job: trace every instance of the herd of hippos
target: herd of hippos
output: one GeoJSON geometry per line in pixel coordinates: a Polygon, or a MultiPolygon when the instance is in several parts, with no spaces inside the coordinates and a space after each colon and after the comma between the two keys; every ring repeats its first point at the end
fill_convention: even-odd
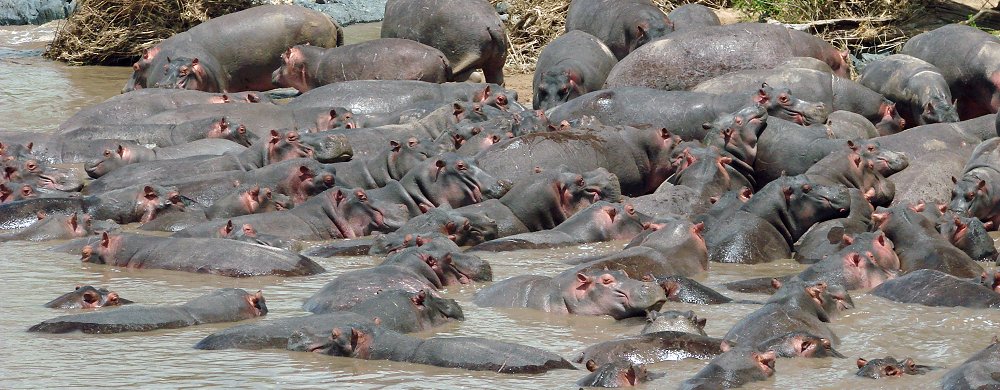
{"type": "MultiPolygon", "coordinates": [[[[592,371],[578,386],[630,386],[649,379],[643,364],[684,357],[712,361],[680,386],[685,389],[733,388],[774,375],[776,358],[837,358],[839,339],[826,324],[854,306],[848,292],[861,289],[894,302],[1000,309],[1000,273],[987,270],[998,257],[990,232],[1000,228],[1000,147],[995,114],[1000,106],[1000,39],[969,26],[949,25],[912,37],[898,53],[867,64],[852,81],[847,55],[813,35],[769,23],[720,24],[713,11],[699,5],[682,6],[667,15],[646,0],[572,0],[564,34],[543,48],[534,78],[533,109],[518,104],[516,92],[502,88],[508,36],[499,17],[487,0],[389,0],[380,39],[343,47],[343,31],[325,15],[296,6],[262,6],[213,19],[161,42],[141,55],[122,94],[80,111],[51,134],[1,132],[0,228],[11,230],[2,240],[73,239],[55,249],[81,255],[84,262],[242,277],[312,275],[326,271],[307,256],[387,255],[378,266],[339,274],[303,303],[313,315],[240,325],[206,336],[195,349],[282,349],[517,374],[577,368],[564,358],[531,346],[475,337],[422,339],[407,335],[463,318],[462,308],[437,290],[453,285],[492,282],[492,268],[475,253],[630,239],[622,251],[567,261],[567,270],[554,276],[523,275],[491,283],[475,293],[474,304],[489,307],[526,307],[554,313],[649,318],[643,333],[590,346],[574,360],[592,371]],[[811,266],[797,274],[728,283],[730,290],[771,295],[720,339],[707,336],[695,313],[659,310],[666,301],[724,305],[732,300],[689,278],[705,275],[711,262],[754,264],[790,258],[811,266]],[[290,86],[302,93],[286,102],[261,91],[290,86]],[[53,166],[83,162],[89,178],[53,166]],[[480,68],[487,83],[464,82],[480,68]],[[173,231],[172,236],[140,234],[134,231],[173,231]],[[118,224],[139,224],[123,233],[118,224]],[[304,249],[302,241],[324,242],[304,249]]],[[[47,304],[51,307],[92,309],[38,323],[28,331],[104,333],[142,331],[248,319],[268,313],[263,294],[225,288],[178,306],[121,305],[131,302],[103,288],[83,286],[47,304]]],[[[1000,343],[995,339],[943,377],[944,389],[997,389],[1000,384],[1000,343]]],[[[921,374],[932,368],[889,357],[858,361],[859,375],[875,378],[921,374]]]]}

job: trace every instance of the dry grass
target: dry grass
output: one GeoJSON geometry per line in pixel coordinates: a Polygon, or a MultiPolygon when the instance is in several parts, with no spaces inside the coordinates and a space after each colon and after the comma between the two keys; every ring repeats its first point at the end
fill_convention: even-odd
{"type": "Polygon", "coordinates": [[[90,64],[120,64],[132,62],[143,50],[176,33],[184,31],[208,19],[244,9],[260,4],[260,0],[82,0],[68,20],[63,24],[44,54],[48,58],[79,65],[90,64]]]}
{"type": "MultiPolygon", "coordinates": [[[[878,52],[893,51],[906,40],[907,34],[898,27],[900,21],[911,17],[917,9],[917,1],[905,0],[687,0],[673,1],[651,0],[666,13],[683,4],[698,3],[714,9],[733,8],[748,16],[749,20],[766,20],[773,23],[798,24],[820,20],[843,19],[859,19],[859,23],[853,21],[816,25],[805,30],[821,36],[838,47],[856,51],[878,52]]],[[[569,0],[504,0],[509,6],[506,25],[511,44],[505,69],[508,73],[530,73],[534,71],[534,65],[542,48],[564,32],[569,0]]],[[[495,4],[502,0],[490,0],[495,4]]]]}

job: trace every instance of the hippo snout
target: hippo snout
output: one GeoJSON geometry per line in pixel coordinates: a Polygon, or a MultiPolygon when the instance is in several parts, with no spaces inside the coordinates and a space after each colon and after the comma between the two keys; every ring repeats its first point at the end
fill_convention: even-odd
{"type": "Polygon", "coordinates": [[[497,180],[495,184],[491,186],[486,188],[484,192],[484,196],[488,199],[498,199],[505,195],[512,187],[512,181],[501,179],[497,180]]]}

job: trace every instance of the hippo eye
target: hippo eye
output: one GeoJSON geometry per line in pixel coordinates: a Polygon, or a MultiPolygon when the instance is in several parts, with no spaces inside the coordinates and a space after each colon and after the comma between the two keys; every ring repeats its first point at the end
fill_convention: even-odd
{"type": "Polygon", "coordinates": [[[29,161],[29,162],[26,163],[26,168],[29,170],[33,170],[37,168],[37,165],[34,163],[29,161]]]}
{"type": "Polygon", "coordinates": [[[580,177],[577,177],[576,184],[577,186],[581,186],[581,187],[585,186],[585,182],[581,175],[580,177]]]}
{"type": "Polygon", "coordinates": [[[478,127],[475,127],[470,130],[470,131],[472,135],[478,135],[482,130],[482,129],[478,127]]]}
{"type": "Polygon", "coordinates": [[[778,100],[779,100],[780,103],[787,103],[789,100],[787,96],[788,95],[781,95],[778,100]]]}
{"type": "Polygon", "coordinates": [[[506,105],[507,103],[507,98],[503,95],[501,95],[496,98],[497,104],[502,105],[506,105]]]}
{"type": "Polygon", "coordinates": [[[810,348],[812,345],[810,341],[806,340],[807,341],[803,341],[800,347],[800,351],[804,351],[810,348]]]}
{"type": "Polygon", "coordinates": [[[601,280],[602,284],[608,285],[614,283],[614,281],[615,281],[613,277],[609,275],[604,275],[601,280]]]}
{"type": "Polygon", "coordinates": [[[806,184],[802,186],[802,192],[804,193],[808,193],[812,190],[811,185],[807,184],[806,184]]]}
{"type": "Polygon", "coordinates": [[[112,153],[111,151],[106,149],[103,154],[105,158],[110,158],[112,153]]]}
{"type": "Polygon", "coordinates": [[[873,145],[869,145],[867,148],[868,151],[870,152],[874,152],[875,148],[873,145]]]}
{"type": "Polygon", "coordinates": [[[634,214],[635,212],[635,210],[633,206],[631,205],[626,205],[625,207],[625,211],[629,214],[634,214]]]}
{"type": "Polygon", "coordinates": [[[460,170],[464,171],[468,169],[468,168],[464,162],[460,161],[456,164],[457,169],[460,170]]]}
{"type": "Polygon", "coordinates": [[[734,119],[734,123],[737,125],[742,125],[743,123],[743,122],[742,118],[738,117],[735,117],[734,119]]]}
{"type": "Polygon", "coordinates": [[[965,198],[970,201],[973,200],[973,199],[975,195],[973,192],[969,192],[965,194],[965,198]]]}
{"type": "Polygon", "coordinates": [[[356,193],[356,196],[359,200],[364,202],[368,200],[367,196],[364,192],[360,192],[360,191],[356,193]]]}

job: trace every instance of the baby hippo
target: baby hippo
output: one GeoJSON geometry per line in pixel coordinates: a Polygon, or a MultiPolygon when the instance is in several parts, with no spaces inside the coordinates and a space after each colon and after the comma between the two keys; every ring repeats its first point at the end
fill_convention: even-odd
{"type": "Polygon", "coordinates": [[[74,291],[65,294],[43,305],[48,308],[69,309],[81,309],[98,308],[106,306],[115,306],[133,303],[132,301],[122,298],[115,292],[110,291],[104,288],[96,288],[89,285],[77,286],[74,291]]]}
{"type": "Polygon", "coordinates": [[[586,368],[592,372],[577,382],[577,386],[588,387],[602,387],[607,388],[632,387],[644,382],[648,382],[651,378],[644,365],[627,362],[611,362],[598,366],[592,359],[586,363],[586,368]]]}
{"type": "Polygon", "coordinates": [[[645,334],[666,331],[675,331],[702,335],[707,336],[704,328],[707,319],[699,318],[691,311],[682,312],[673,310],[660,312],[656,311],[651,311],[647,313],[647,322],[640,334],[645,334]]]}
{"type": "Polygon", "coordinates": [[[859,371],[855,374],[859,376],[877,379],[888,377],[900,377],[904,375],[922,375],[936,367],[916,365],[911,358],[907,358],[902,361],[897,360],[891,356],[884,357],[886,358],[867,360],[860,358],[856,361],[859,371]]]}
{"type": "Polygon", "coordinates": [[[281,57],[283,65],[272,73],[272,83],[282,87],[291,87],[303,92],[325,85],[349,80],[415,80],[436,83],[442,83],[452,80],[452,70],[449,61],[441,51],[413,40],[392,38],[384,38],[371,41],[328,49],[306,45],[298,45],[288,49],[281,57]]]}

